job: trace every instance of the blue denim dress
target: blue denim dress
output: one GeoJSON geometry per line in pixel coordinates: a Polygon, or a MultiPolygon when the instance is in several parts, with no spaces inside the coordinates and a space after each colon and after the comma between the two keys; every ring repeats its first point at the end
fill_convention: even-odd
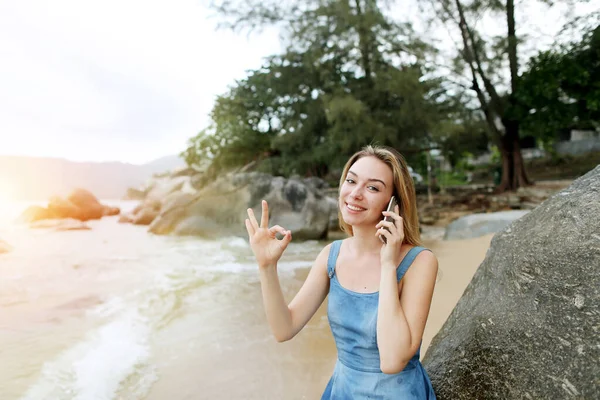
{"type": "MultiPolygon", "coordinates": [[[[407,400],[431,400],[436,399],[430,380],[419,359],[419,349],[403,370],[396,374],[385,374],[381,371],[376,331],[379,293],[358,293],[342,287],[338,281],[335,272],[335,266],[342,241],[332,242],[327,266],[330,283],[328,306],[328,319],[337,346],[338,357],[333,374],[326,387],[321,399],[326,400],[396,399],[407,400]]],[[[418,254],[425,249],[421,247],[414,247],[406,255],[397,269],[397,280],[401,279],[418,254]]]]}

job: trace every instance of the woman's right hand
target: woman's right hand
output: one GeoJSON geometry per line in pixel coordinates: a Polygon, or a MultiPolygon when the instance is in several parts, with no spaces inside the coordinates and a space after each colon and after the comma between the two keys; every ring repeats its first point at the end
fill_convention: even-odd
{"type": "Polygon", "coordinates": [[[269,219],[268,212],[268,205],[266,201],[262,199],[262,213],[260,227],[251,208],[247,210],[249,218],[244,221],[248,232],[251,247],[256,258],[260,268],[266,268],[270,266],[274,266],[280,258],[290,242],[292,238],[291,231],[285,229],[278,225],[268,228],[269,219]],[[281,233],[284,237],[280,240],[276,238],[276,233],[281,233]]]}

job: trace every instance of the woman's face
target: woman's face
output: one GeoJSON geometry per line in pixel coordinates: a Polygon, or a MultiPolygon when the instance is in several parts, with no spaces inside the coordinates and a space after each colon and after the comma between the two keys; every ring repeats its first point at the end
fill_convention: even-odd
{"type": "Polygon", "coordinates": [[[383,218],[382,211],[385,210],[394,191],[393,184],[393,174],[391,168],[382,161],[372,155],[358,159],[350,168],[340,189],[339,206],[344,221],[351,226],[368,225],[374,226],[383,218]]]}

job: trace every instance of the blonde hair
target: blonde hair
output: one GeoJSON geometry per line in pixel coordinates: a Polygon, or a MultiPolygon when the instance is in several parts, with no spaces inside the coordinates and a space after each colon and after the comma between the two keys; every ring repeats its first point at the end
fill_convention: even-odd
{"type": "MultiPolygon", "coordinates": [[[[345,181],[349,170],[355,162],[364,157],[375,157],[389,166],[393,174],[393,194],[397,199],[399,207],[399,214],[403,218],[404,236],[404,243],[416,246],[421,245],[418,215],[416,200],[416,194],[413,181],[409,171],[408,166],[404,158],[399,152],[392,148],[385,146],[376,146],[368,145],[350,157],[343,169],[339,186],[341,188],[345,181]]],[[[344,221],[338,206],[338,214],[340,229],[353,237],[353,232],[352,227],[344,221]]]]}

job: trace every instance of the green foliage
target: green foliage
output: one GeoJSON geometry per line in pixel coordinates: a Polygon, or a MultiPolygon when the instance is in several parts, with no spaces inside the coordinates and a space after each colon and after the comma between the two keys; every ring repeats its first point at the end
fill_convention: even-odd
{"type": "Polygon", "coordinates": [[[511,111],[522,119],[524,129],[544,142],[553,141],[561,131],[575,129],[593,129],[600,126],[600,25],[590,32],[586,33],[582,40],[559,49],[543,52],[530,60],[527,71],[520,78],[519,91],[515,94],[518,101],[517,106],[511,111]]]}
{"type": "Polygon", "coordinates": [[[255,1],[249,3],[223,2],[216,8],[237,28],[262,26],[276,20],[276,15],[285,15],[284,23],[288,37],[288,47],[284,54],[267,58],[263,67],[239,81],[225,94],[219,97],[212,112],[213,125],[191,140],[183,156],[189,164],[209,159],[212,170],[236,168],[255,161],[258,170],[284,175],[292,174],[325,176],[333,169],[340,168],[350,155],[366,144],[375,143],[409,151],[429,146],[438,123],[444,119],[446,102],[438,80],[427,79],[421,61],[421,56],[431,49],[418,40],[410,38],[412,32],[409,26],[394,22],[383,14],[375,0],[359,0],[355,2],[313,0],[298,8],[292,7],[285,13],[279,5],[255,1]]]}

